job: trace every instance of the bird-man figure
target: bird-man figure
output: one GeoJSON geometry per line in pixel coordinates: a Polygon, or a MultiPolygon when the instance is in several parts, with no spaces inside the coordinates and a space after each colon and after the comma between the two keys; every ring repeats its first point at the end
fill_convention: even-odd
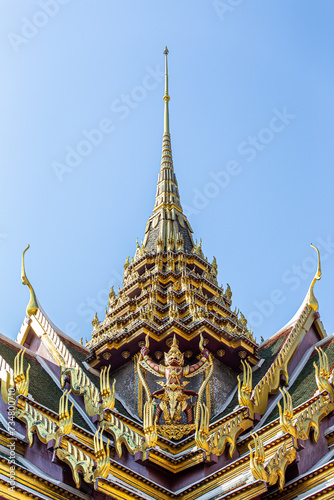
{"type": "Polygon", "coordinates": [[[152,396],[160,400],[155,418],[157,424],[163,411],[164,424],[180,424],[182,416],[180,413],[185,412],[188,424],[193,424],[193,419],[192,406],[186,401],[190,398],[198,395],[195,391],[183,389],[189,383],[188,381],[182,382],[183,377],[189,378],[195,376],[210,366],[209,351],[203,348],[203,337],[200,342],[201,356],[200,360],[196,364],[184,366],[184,354],[180,352],[175,335],[170,350],[164,356],[166,366],[157,364],[149,356],[148,335],[146,339],[146,346],[142,347],[141,352],[142,358],[140,364],[144,369],[160,377],[165,377],[167,382],[157,381],[163,388],[153,393],[152,396]]]}

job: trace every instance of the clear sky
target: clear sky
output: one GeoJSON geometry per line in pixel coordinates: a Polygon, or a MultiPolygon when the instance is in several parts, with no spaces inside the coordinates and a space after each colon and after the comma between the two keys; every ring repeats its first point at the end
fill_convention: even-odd
{"type": "Polygon", "coordinates": [[[96,311],[102,320],[111,283],[118,289],[126,257],[135,253],[136,238],[143,239],[147,219],[152,212],[160,160],[163,125],[163,50],[166,43],[169,49],[170,124],[174,163],[183,207],[208,259],[217,258],[220,284],[231,286],[233,304],[246,315],[258,340],[271,336],[289,321],[301,305],[315,272],[316,255],[309,243],[317,245],[321,251],[323,279],[314,286],[322,321],[328,334],[334,332],[333,129],[334,103],[334,5],[333,1],[277,0],[233,0],[185,2],[86,0],[2,0],[0,20],[1,79],[0,84],[0,153],[1,157],[0,230],[0,332],[14,339],[24,319],[29,293],[20,280],[21,253],[28,243],[32,246],[26,255],[26,271],[43,308],[54,323],[76,339],[91,337],[91,322],[96,311]]]}

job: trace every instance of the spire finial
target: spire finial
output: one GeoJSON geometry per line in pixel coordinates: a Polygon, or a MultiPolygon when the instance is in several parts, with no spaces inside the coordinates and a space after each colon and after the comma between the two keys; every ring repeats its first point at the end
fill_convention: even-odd
{"type": "Polygon", "coordinates": [[[165,103],[164,118],[164,134],[170,134],[169,127],[169,108],[168,103],[170,99],[168,92],[168,72],[167,57],[169,52],[167,48],[167,46],[166,45],[164,50],[165,58],[165,93],[163,99],[165,103]]]}

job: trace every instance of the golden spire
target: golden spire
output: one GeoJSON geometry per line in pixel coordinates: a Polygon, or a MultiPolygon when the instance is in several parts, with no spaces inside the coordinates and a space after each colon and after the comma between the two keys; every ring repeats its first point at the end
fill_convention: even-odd
{"type": "Polygon", "coordinates": [[[192,231],[191,227],[187,219],[182,210],[176,177],[174,172],[172,154],[169,124],[169,105],[170,97],[168,91],[168,63],[167,59],[168,51],[167,45],[164,50],[165,60],[165,90],[163,98],[164,102],[164,124],[162,148],[161,165],[158,181],[153,215],[149,218],[145,232],[145,237],[143,243],[143,248],[147,251],[172,251],[176,248],[182,249],[187,252],[191,252],[193,248],[192,231]],[[184,242],[181,246],[180,234],[184,242]]]}
{"type": "Polygon", "coordinates": [[[164,114],[164,134],[170,134],[169,127],[169,107],[168,103],[170,99],[168,92],[168,74],[167,57],[169,52],[166,45],[165,45],[165,49],[163,53],[165,54],[165,93],[163,99],[165,103],[164,114]]]}
{"type": "Polygon", "coordinates": [[[25,272],[24,257],[25,253],[30,247],[29,243],[22,255],[22,256],[21,279],[23,284],[28,286],[30,291],[30,298],[26,311],[28,316],[30,316],[36,313],[38,309],[38,305],[35,293],[27,277],[25,272]]]}
{"type": "Polygon", "coordinates": [[[169,105],[170,97],[168,93],[168,75],[167,56],[169,52],[166,45],[164,52],[165,56],[165,92],[163,98],[165,104],[164,107],[164,126],[162,150],[161,165],[157,188],[156,199],[154,209],[155,212],[162,206],[170,209],[175,208],[177,211],[182,213],[182,210],[176,177],[173,168],[172,152],[169,125],[169,105]]]}

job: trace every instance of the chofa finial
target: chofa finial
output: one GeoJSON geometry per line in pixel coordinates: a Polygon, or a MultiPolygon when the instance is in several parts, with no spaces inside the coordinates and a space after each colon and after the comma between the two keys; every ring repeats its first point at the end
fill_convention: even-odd
{"type": "Polygon", "coordinates": [[[30,291],[30,298],[26,311],[28,316],[30,316],[36,313],[38,309],[38,306],[36,296],[32,286],[31,285],[26,275],[25,270],[24,257],[25,253],[30,247],[29,243],[22,255],[22,256],[21,279],[23,284],[28,286],[30,291]]]}
{"type": "Polygon", "coordinates": [[[318,302],[315,296],[313,291],[314,287],[316,281],[321,279],[321,269],[320,254],[318,248],[311,244],[311,247],[315,249],[317,253],[318,259],[317,269],[314,277],[311,283],[307,296],[307,302],[310,307],[315,311],[319,310],[318,309],[318,302]]]}

